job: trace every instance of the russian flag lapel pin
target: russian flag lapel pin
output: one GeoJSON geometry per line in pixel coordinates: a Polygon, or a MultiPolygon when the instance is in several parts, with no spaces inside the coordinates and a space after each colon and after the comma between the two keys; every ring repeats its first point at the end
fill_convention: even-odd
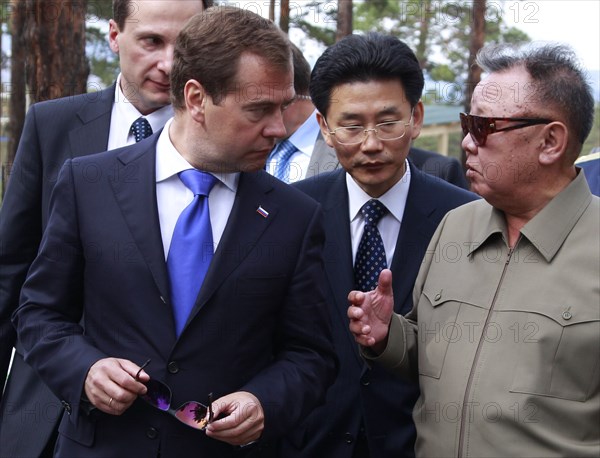
{"type": "Polygon", "coordinates": [[[264,218],[267,218],[269,214],[263,207],[259,205],[259,206],[256,211],[256,212],[264,218]]]}

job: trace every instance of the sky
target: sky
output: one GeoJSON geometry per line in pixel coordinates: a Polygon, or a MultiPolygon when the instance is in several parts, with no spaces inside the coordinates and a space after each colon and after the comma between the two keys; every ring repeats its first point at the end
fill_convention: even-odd
{"type": "Polygon", "coordinates": [[[588,70],[600,70],[600,0],[540,0],[534,1],[524,0],[522,1],[506,1],[504,8],[504,19],[507,24],[518,28],[527,33],[533,40],[556,41],[564,42],[572,46],[588,70]]]}

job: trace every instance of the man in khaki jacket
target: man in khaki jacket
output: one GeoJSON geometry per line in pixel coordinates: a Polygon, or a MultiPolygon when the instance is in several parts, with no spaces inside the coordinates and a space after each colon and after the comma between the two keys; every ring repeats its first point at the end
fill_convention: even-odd
{"type": "Polygon", "coordinates": [[[486,200],[473,202],[448,213],[433,236],[414,288],[414,308],[406,318],[392,314],[391,271],[383,270],[377,289],[370,293],[350,292],[349,325],[365,356],[396,371],[418,377],[422,394],[413,412],[417,430],[416,455],[420,457],[441,456],[599,457],[600,453],[600,199],[592,196],[582,171],[573,165],[591,128],[594,105],[591,92],[571,50],[563,45],[533,45],[519,48],[487,47],[478,54],[478,62],[488,76],[478,84],[472,100],[472,113],[460,115],[465,136],[462,145],[467,153],[467,174],[473,189],[486,200]]]}

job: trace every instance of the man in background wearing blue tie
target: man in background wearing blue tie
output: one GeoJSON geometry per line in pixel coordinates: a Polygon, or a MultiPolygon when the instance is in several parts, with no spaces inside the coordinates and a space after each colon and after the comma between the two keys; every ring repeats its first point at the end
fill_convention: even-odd
{"type": "Polygon", "coordinates": [[[284,112],[284,122],[286,129],[286,136],[280,140],[271,153],[267,162],[266,170],[279,179],[287,183],[292,183],[328,171],[332,171],[339,167],[339,163],[332,148],[327,145],[322,137],[316,117],[316,110],[309,95],[309,87],[311,71],[310,65],[299,48],[291,43],[293,56],[294,70],[294,87],[296,94],[295,100],[284,112]]]}
{"type": "Polygon", "coordinates": [[[407,159],[411,143],[420,134],[424,113],[421,97],[424,81],[417,58],[407,45],[396,38],[379,34],[348,36],[326,50],[318,60],[312,73],[310,95],[318,110],[318,119],[324,139],[336,153],[342,168],[293,184],[323,205],[326,240],[324,255],[330,317],[332,324],[335,349],[340,362],[339,376],[327,393],[326,403],[314,411],[302,425],[289,433],[280,452],[282,457],[376,458],[414,457],[415,430],[411,413],[418,394],[418,385],[398,379],[377,367],[369,368],[362,360],[347,324],[348,293],[353,289],[368,291],[375,287],[380,270],[389,266],[394,273],[393,288],[397,313],[405,313],[412,308],[412,288],[428,243],[439,222],[447,211],[476,198],[474,194],[420,171],[407,159]]]}
{"type": "Polygon", "coordinates": [[[176,40],[170,77],[174,115],[162,131],[134,145],[65,162],[53,192],[49,219],[37,257],[30,268],[13,321],[28,361],[66,406],[55,451],[57,457],[139,456],[168,458],[192,455],[216,457],[269,456],[274,450],[272,442],[288,431],[322,401],[336,369],[325,302],[322,250],[324,238],[321,207],[312,199],[262,170],[276,139],[285,134],[281,111],[294,99],[292,62],[288,39],[273,23],[249,11],[228,7],[213,7],[191,18],[176,40]],[[85,171],[95,168],[97,179],[91,181],[85,171]],[[85,331],[78,323],[84,315],[85,331]],[[198,403],[212,407],[212,414],[198,403]]]}
{"type": "Polygon", "coordinates": [[[47,224],[50,195],[62,165],[67,158],[91,154],[131,144],[160,129],[171,116],[169,76],[175,39],[189,17],[212,4],[212,0],[113,0],[113,18],[109,23],[109,43],[112,50],[119,55],[121,72],[115,84],[104,90],[40,103],[32,106],[28,112],[0,215],[0,383],[4,384],[13,347],[16,352],[1,401],[0,424],[0,456],[52,456],[57,427],[63,409],[61,404],[23,360],[21,347],[16,341],[10,318],[18,303],[20,291],[28,269],[37,252],[43,231],[47,224]]]}

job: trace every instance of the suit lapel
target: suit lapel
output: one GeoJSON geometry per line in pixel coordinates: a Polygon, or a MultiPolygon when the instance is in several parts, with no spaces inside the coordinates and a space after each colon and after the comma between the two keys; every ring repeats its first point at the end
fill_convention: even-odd
{"type": "Polygon", "coordinates": [[[324,224],[326,232],[326,241],[324,252],[325,270],[329,286],[332,290],[332,294],[335,303],[330,305],[335,308],[334,315],[334,320],[341,320],[346,330],[345,334],[356,358],[356,362],[362,367],[362,360],[359,354],[358,349],[353,337],[347,328],[348,319],[347,315],[348,303],[346,298],[349,292],[355,288],[350,231],[349,203],[346,182],[346,175],[342,169],[335,176],[334,180],[330,188],[326,188],[322,203],[324,211],[324,224]]]}
{"type": "Polygon", "coordinates": [[[115,90],[115,84],[106,89],[95,93],[89,93],[84,96],[89,98],[76,115],[81,123],[68,132],[71,151],[71,157],[79,156],[83,153],[89,154],[102,152],[107,149],[110,126],[110,121],[115,90]]]}
{"type": "Polygon", "coordinates": [[[272,202],[268,194],[272,189],[266,172],[261,171],[254,173],[241,173],[233,207],[223,234],[203,283],[194,307],[188,319],[188,324],[196,315],[228,277],[243,261],[248,256],[260,237],[275,218],[279,210],[279,205],[272,202]],[[256,212],[260,205],[269,215],[265,217],[256,212]]]}
{"type": "Polygon", "coordinates": [[[124,148],[117,156],[117,162],[115,170],[119,175],[110,180],[117,201],[134,239],[150,270],[162,297],[169,304],[170,290],[158,215],[156,196],[155,164],[156,150],[156,142],[161,132],[155,134],[152,142],[144,142],[124,148]]]}
{"type": "Polygon", "coordinates": [[[412,308],[412,291],[417,274],[421,265],[420,261],[427,246],[431,235],[437,224],[429,218],[434,211],[435,207],[434,201],[428,197],[428,191],[423,179],[423,174],[410,163],[411,179],[406,205],[391,267],[393,274],[393,283],[395,312],[405,314],[412,308]]]}

